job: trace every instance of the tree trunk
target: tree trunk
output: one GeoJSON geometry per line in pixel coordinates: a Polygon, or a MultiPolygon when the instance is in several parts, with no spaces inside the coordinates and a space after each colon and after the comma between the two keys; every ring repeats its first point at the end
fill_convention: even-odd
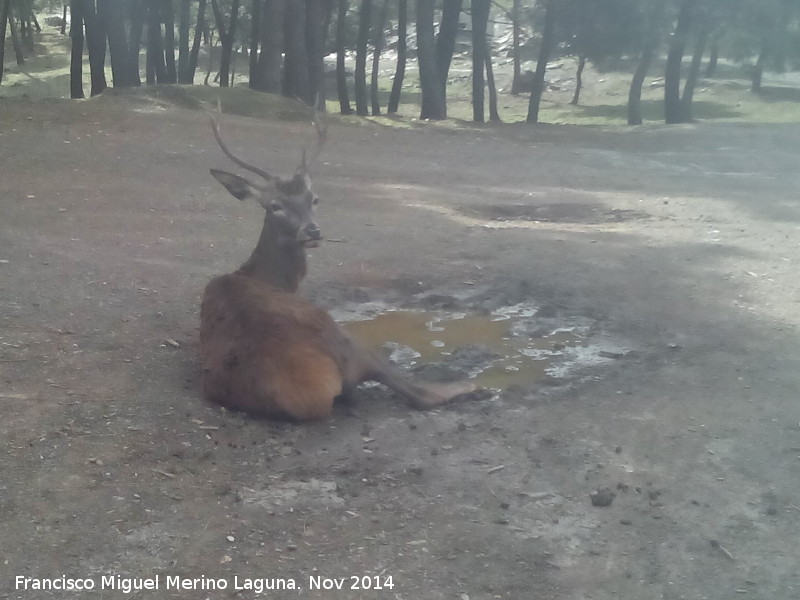
{"type": "Polygon", "coordinates": [[[330,26],[332,21],[334,9],[336,5],[336,0],[325,0],[324,13],[322,27],[322,42],[321,47],[323,48],[323,52],[329,48],[329,40],[330,26]]]}
{"type": "Polygon", "coordinates": [[[147,71],[147,84],[161,83],[159,84],[168,83],[168,78],[165,57],[161,25],[161,13],[160,0],[150,0],[148,4],[147,29],[147,51],[146,55],[147,71]]]}
{"type": "Polygon", "coordinates": [[[24,65],[24,54],[17,29],[16,20],[14,16],[14,11],[10,5],[7,21],[12,41],[12,45],[15,55],[17,65],[24,65]]]}
{"type": "Polygon", "coordinates": [[[270,93],[281,93],[282,89],[281,68],[281,60],[284,43],[283,41],[285,13],[285,0],[266,0],[262,12],[262,18],[260,30],[261,36],[261,51],[258,58],[258,90],[270,93]]]}
{"type": "Polygon", "coordinates": [[[250,89],[256,90],[260,89],[258,64],[259,54],[259,47],[261,39],[261,29],[263,17],[262,11],[263,5],[263,0],[252,0],[251,5],[251,25],[249,57],[249,81],[248,85],[250,89]]]}
{"type": "Polygon", "coordinates": [[[82,12],[85,28],[90,67],[91,90],[89,95],[94,96],[103,92],[107,86],[105,71],[106,40],[107,36],[104,19],[99,18],[95,10],[93,0],[83,0],[82,12]]]}
{"type": "Polygon", "coordinates": [[[30,53],[32,49],[32,44],[30,43],[27,25],[24,19],[18,18],[19,24],[18,34],[21,46],[23,48],[23,52],[27,52],[30,53]]]}
{"type": "Polygon", "coordinates": [[[660,42],[660,23],[663,13],[665,3],[661,0],[652,0],[651,8],[647,24],[648,29],[635,71],[633,75],[629,92],[627,112],[628,112],[628,125],[642,125],[641,104],[641,94],[642,86],[656,49],[660,42]]]}
{"type": "Polygon", "coordinates": [[[682,0],[677,21],[669,46],[665,71],[664,105],[665,113],[665,123],[674,124],[684,122],[683,111],[680,94],[681,65],[687,38],[691,25],[693,17],[694,0],[682,0]]]}
{"type": "MultiPolygon", "coordinates": [[[[208,53],[207,70],[204,78],[203,85],[205,86],[209,85],[209,81],[213,68],[213,52],[215,45],[214,43],[210,43],[208,45],[208,53]]],[[[211,42],[212,36],[208,34],[208,38],[210,42],[211,42]]]]}
{"type": "Polygon", "coordinates": [[[709,60],[705,72],[705,78],[709,79],[714,77],[718,63],[719,51],[719,40],[721,36],[721,30],[719,30],[712,38],[711,43],[709,60]]]}
{"type": "Polygon", "coordinates": [[[355,91],[356,114],[363,116],[368,115],[368,104],[366,80],[366,71],[367,49],[371,19],[372,0],[362,0],[359,17],[359,26],[356,53],[355,68],[354,76],[355,82],[355,91]]]}
{"type": "Polygon", "coordinates": [[[694,90],[697,82],[704,52],[710,29],[709,25],[705,24],[698,31],[690,69],[685,82],[683,93],[681,98],[682,108],[682,121],[687,122],[692,122],[692,106],[694,90]]]}
{"type": "Polygon", "coordinates": [[[544,91],[546,68],[554,43],[554,36],[556,20],[556,0],[547,0],[545,6],[544,27],[536,71],[534,75],[526,120],[529,123],[538,123],[541,99],[544,91]]]}
{"type": "Polygon", "coordinates": [[[418,55],[417,55],[421,93],[421,119],[443,120],[447,118],[446,91],[441,85],[441,78],[438,72],[436,60],[436,51],[433,22],[435,0],[416,0],[416,8],[418,55]]]}
{"type": "Polygon", "coordinates": [[[164,28],[164,42],[167,82],[173,84],[178,82],[177,74],[175,51],[175,35],[174,8],[172,0],[162,0],[162,4],[164,28]]]}
{"type": "Polygon", "coordinates": [[[305,38],[306,42],[308,78],[308,93],[305,102],[317,106],[325,106],[324,71],[323,51],[324,45],[323,31],[324,11],[323,0],[306,0],[305,38]]]}
{"type": "Polygon", "coordinates": [[[579,102],[580,95],[582,87],[582,75],[585,67],[586,61],[586,55],[580,55],[579,57],[577,69],[576,74],[576,85],[574,94],[570,104],[577,106],[579,102]]]}
{"type": "Polygon", "coordinates": [[[632,78],[629,94],[627,111],[628,113],[628,125],[638,125],[642,124],[641,104],[641,96],[642,86],[653,57],[658,41],[654,36],[647,40],[640,54],[636,69],[632,78]]]}
{"type": "Polygon", "coordinates": [[[387,111],[391,114],[397,113],[398,109],[404,78],[407,56],[407,27],[408,5],[407,0],[399,0],[398,13],[398,40],[396,69],[391,92],[387,111]]]}
{"type": "Polygon", "coordinates": [[[512,30],[513,74],[512,79],[511,94],[515,95],[520,93],[521,85],[521,60],[520,56],[521,38],[521,29],[520,24],[521,12],[520,8],[521,0],[513,0],[511,16],[512,26],[512,30]]]}
{"type": "Polygon", "coordinates": [[[379,66],[384,40],[384,29],[387,16],[389,0],[384,0],[376,23],[375,24],[373,36],[373,56],[371,73],[370,92],[372,115],[376,116],[381,114],[378,84],[379,76],[379,66]]]}
{"type": "Polygon", "coordinates": [[[151,26],[148,24],[147,28],[145,62],[145,83],[148,85],[156,85],[156,66],[155,50],[151,48],[151,42],[155,48],[155,44],[152,40],[151,26]]]}
{"type": "Polygon", "coordinates": [[[352,114],[347,84],[345,65],[345,51],[346,19],[348,4],[348,0],[338,0],[337,21],[336,39],[337,59],[336,75],[337,83],[337,94],[339,102],[341,114],[347,115],[352,114]]]}
{"type": "Polygon", "coordinates": [[[83,75],[82,71],[83,61],[83,47],[84,43],[83,20],[82,5],[84,0],[71,0],[70,9],[70,27],[71,49],[70,74],[70,98],[77,99],[85,98],[83,87],[83,75]]]}
{"type": "Polygon", "coordinates": [[[485,42],[490,4],[490,0],[472,0],[471,5],[472,29],[472,96],[473,120],[482,124],[485,120],[484,107],[485,91],[484,71],[487,59],[485,42]]]}
{"type": "Polygon", "coordinates": [[[489,100],[489,118],[491,122],[499,122],[501,121],[498,110],[498,100],[497,91],[493,71],[491,45],[488,41],[485,41],[486,47],[484,51],[487,84],[489,100]]]}
{"type": "Polygon", "coordinates": [[[178,55],[177,78],[178,83],[183,84],[191,83],[187,79],[190,49],[190,38],[191,0],[180,0],[179,9],[178,38],[178,55]]]}
{"type": "Polygon", "coordinates": [[[193,84],[196,71],[199,53],[203,32],[206,26],[205,21],[206,0],[200,0],[198,11],[197,23],[195,27],[193,43],[189,53],[187,64],[186,71],[183,75],[185,84],[193,84]]]}
{"type": "Polygon", "coordinates": [[[30,10],[28,15],[19,14],[20,26],[20,36],[22,45],[25,51],[32,55],[34,49],[33,30],[32,24],[30,20],[30,10]]]}
{"type": "Polygon", "coordinates": [[[769,55],[770,45],[765,39],[762,43],[761,50],[752,71],[751,84],[751,92],[756,93],[760,93],[762,85],[763,72],[766,61],[769,55]]]}
{"type": "MultiPolygon", "coordinates": [[[[67,13],[67,6],[68,6],[66,2],[65,1],[63,5],[62,16],[62,22],[60,30],[60,34],[63,35],[67,34],[66,33],[67,13]]],[[[10,2],[10,0],[7,1],[10,2]]]]}
{"type": "Polygon", "coordinates": [[[2,81],[4,70],[4,64],[5,42],[9,12],[10,0],[0,0],[0,84],[2,81]]]}
{"type": "Polygon", "coordinates": [[[338,0],[324,0],[323,15],[318,55],[317,59],[320,78],[319,100],[322,104],[322,110],[327,111],[327,77],[325,67],[325,56],[330,53],[331,45],[330,31],[333,18],[333,13],[338,0]]]}
{"type": "Polygon", "coordinates": [[[130,61],[130,54],[128,40],[125,27],[125,14],[123,7],[122,0],[110,0],[97,3],[98,16],[103,23],[107,39],[112,75],[112,83],[115,88],[130,87],[138,84],[138,65],[132,65],[130,61]]]}
{"type": "Polygon", "coordinates": [[[219,80],[220,87],[229,87],[231,83],[231,75],[230,77],[233,47],[239,10],[240,0],[232,0],[230,18],[228,26],[225,26],[224,19],[218,4],[217,0],[211,0],[212,8],[214,14],[222,48],[220,63],[219,80]]]}
{"type": "MultiPolygon", "coordinates": [[[[219,7],[217,0],[211,0],[212,13],[213,15],[219,39],[224,53],[225,43],[227,38],[223,16],[219,7]]],[[[213,47],[209,47],[209,70],[211,70],[211,58],[213,55],[213,47]]],[[[222,64],[220,64],[220,68],[214,81],[215,83],[220,76],[222,69],[222,64]]],[[[226,88],[228,81],[227,72],[224,85],[220,85],[226,88]]],[[[208,75],[206,78],[206,83],[208,80],[208,75]]],[[[226,68],[229,69],[229,63],[226,68]]]]}
{"type": "Polygon", "coordinates": [[[130,11],[130,31],[128,44],[129,46],[129,63],[131,70],[131,75],[134,79],[133,85],[137,86],[141,85],[139,61],[142,38],[144,29],[145,15],[147,8],[143,0],[131,0],[129,7],[130,11]]]}
{"type": "Polygon", "coordinates": [[[309,59],[306,44],[306,11],[305,2],[298,0],[289,0],[286,5],[285,18],[285,56],[283,86],[283,95],[301,100],[310,105],[315,102],[310,88],[309,73],[309,59]]]}
{"type": "Polygon", "coordinates": [[[442,11],[438,34],[436,40],[436,54],[437,70],[440,77],[442,86],[446,88],[449,71],[455,46],[460,23],[460,15],[462,8],[462,0],[443,0],[442,7],[442,11]]]}

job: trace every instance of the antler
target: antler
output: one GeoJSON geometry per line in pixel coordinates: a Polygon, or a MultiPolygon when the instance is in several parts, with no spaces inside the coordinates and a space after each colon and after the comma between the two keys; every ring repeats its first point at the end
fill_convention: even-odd
{"type": "MultiPolygon", "coordinates": [[[[210,117],[213,132],[216,140],[219,145],[228,158],[241,167],[259,175],[267,181],[272,181],[276,178],[264,170],[248,163],[234,155],[225,144],[222,139],[219,128],[219,122],[212,113],[210,117]]],[[[220,121],[222,116],[221,100],[218,97],[218,110],[220,121]]]]}
{"type": "MultiPolygon", "coordinates": [[[[325,111],[320,109],[325,107],[322,103],[319,93],[315,98],[315,103],[313,107],[313,116],[312,121],[317,134],[317,144],[308,162],[314,162],[320,155],[327,139],[328,123],[324,117],[325,111]]],[[[302,154],[302,160],[301,169],[305,171],[307,167],[306,150],[304,147],[302,154]]]]}

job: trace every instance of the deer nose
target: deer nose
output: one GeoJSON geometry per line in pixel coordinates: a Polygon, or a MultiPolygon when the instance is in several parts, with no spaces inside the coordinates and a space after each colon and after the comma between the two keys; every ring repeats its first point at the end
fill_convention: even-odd
{"type": "Polygon", "coordinates": [[[306,226],[303,230],[304,235],[306,236],[308,240],[316,241],[321,239],[322,235],[319,226],[313,223],[306,226]]]}

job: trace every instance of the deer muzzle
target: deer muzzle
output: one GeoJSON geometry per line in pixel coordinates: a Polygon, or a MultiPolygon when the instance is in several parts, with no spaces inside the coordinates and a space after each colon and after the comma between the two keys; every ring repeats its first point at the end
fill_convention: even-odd
{"type": "Polygon", "coordinates": [[[318,247],[322,237],[321,231],[319,227],[316,223],[310,223],[298,232],[298,240],[304,247],[309,248],[318,247]]]}

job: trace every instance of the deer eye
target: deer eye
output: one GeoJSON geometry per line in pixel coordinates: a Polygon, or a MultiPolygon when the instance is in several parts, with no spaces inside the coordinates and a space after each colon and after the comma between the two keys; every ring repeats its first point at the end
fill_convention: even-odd
{"type": "Polygon", "coordinates": [[[315,196],[312,200],[312,205],[316,206],[317,205],[318,205],[320,201],[319,197],[315,196]]]}
{"type": "Polygon", "coordinates": [[[279,203],[274,201],[270,203],[269,207],[271,212],[276,213],[283,212],[284,210],[283,206],[279,203]]]}

